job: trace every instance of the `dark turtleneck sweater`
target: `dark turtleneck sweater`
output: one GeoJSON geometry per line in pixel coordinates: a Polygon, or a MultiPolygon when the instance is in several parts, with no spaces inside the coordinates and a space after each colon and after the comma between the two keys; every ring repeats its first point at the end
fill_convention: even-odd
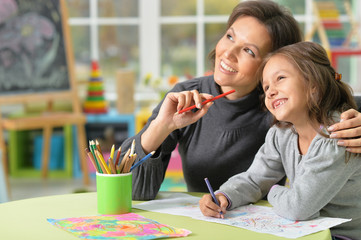
{"type": "MultiPolygon", "coordinates": [[[[153,157],[142,164],[133,171],[133,200],[145,200],[154,199],[164,179],[165,173],[173,150],[179,145],[178,149],[182,159],[183,172],[188,191],[193,192],[208,192],[207,186],[204,181],[205,176],[209,179],[214,189],[217,189],[232,176],[248,169],[252,162],[256,153],[264,142],[266,134],[270,127],[270,113],[261,109],[258,89],[238,100],[230,100],[223,98],[214,101],[207,114],[195,123],[171,133],[157,150],[153,157]]],[[[201,93],[208,93],[216,96],[220,94],[219,89],[212,76],[207,76],[179,83],[169,92],[178,92],[196,89],[201,93]]],[[[152,120],[156,118],[162,102],[154,110],[145,127],[135,136],[126,140],[122,145],[122,149],[128,149],[135,137],[136,145],[135,151],[138,156],[137,162],[145,156],[140,143],[141,136],[152,120]]]]}

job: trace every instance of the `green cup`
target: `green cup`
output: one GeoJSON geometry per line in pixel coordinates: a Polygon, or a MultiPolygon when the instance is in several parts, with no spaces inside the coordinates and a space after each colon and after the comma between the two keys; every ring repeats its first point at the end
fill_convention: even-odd
{"type": "Polygon", "coordinates": [[[118,174],[106,174],[96,173],[97,197],[97,205],[99,214],[120,214],[127,213],[131,212],[132,204],[132,173],[118,174]]]}

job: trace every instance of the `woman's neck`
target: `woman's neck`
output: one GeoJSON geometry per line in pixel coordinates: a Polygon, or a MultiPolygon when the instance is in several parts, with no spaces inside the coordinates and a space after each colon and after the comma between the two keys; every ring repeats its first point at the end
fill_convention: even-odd
{"type": "MultiPolygon", "coordinates": [[[[243,89],[234,89],[237,91],[233,93],[226,96],[225,97],[229,100],[234,100],[242,98],[250,94],[254,89],[251,91],[243,89]]],[[[221,93],[224,93],[229,91],[233,89],[232,87],[224,86],[218,86],[221,93]]]]}

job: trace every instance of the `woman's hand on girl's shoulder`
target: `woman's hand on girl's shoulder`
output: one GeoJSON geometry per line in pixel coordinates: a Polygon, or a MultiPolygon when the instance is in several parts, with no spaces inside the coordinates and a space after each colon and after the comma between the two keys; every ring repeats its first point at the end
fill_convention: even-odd
{"type": "Polygon", "coordinates": [[[346,111],[341,114],[341,121],[329,127],[328,130],[331,134],[330,137],[339,139],[338,141],[338,145],[345,146],[347,151],[355,153],[361,153],[361,113],[353,109],[351,109],[346,111]]]}

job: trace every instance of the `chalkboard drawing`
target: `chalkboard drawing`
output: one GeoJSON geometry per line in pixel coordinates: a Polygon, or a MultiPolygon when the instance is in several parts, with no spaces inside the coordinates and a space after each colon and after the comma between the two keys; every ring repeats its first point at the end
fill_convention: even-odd
{"type": "MultiPolygon", "coordinates": [[[[84,151],[85,146],[87,145],[85,131],[86,116],[82,112],[81,105],[77,90],[77,85],[74,76],[74,62],[69,27],[67,23],[68,18],[65,0],[0,0],[0,105],[27,104],[46,103],[46,110],[32,115],[26,113],[22,117],[10,118],[0,110],[0,148],[2,152],[2,158],[6,171],[7,186],[9,186],[7,175],[7,148],[3,132],[7,130],[19,131],[39,129],[43,130],[42,161],[41,177],[47,178],[50,155],[51,136],[54,128],[60,128],[70,125],[76,126],[78,148],[84,183],[89,185],[89,180],[86,157],[84,151]],[[57,111],[53,106],[57,102],[71,102],[71,111],[57,111]]],[[[9,160],[11,169],[15,161],[9,160]]]]}
{"type": "Polygon", "coordinates": [[[0,94],[28,93],[50,91],[57,90],[65,90],[70,88],[66,58],[64,51],[64,43],[61,39],[63,34],[60,12],[55,1],[50,1],[42,6],[38,5],[33,8],[26,8],[21,5],[21,1],[9,0],[1,0],[0,5],[0,94]]]}
{"type": "Polygon", "coordinates": [[[104,87],[103,82],[100,71],[99,65],[97,61],[92,61],[92,67],[91,71],[90,80],[88,84],[87,98],[84,104],[84,113],[99,114],[106,113],[108,110],[108,105],[104,97],[104,87]]]}

